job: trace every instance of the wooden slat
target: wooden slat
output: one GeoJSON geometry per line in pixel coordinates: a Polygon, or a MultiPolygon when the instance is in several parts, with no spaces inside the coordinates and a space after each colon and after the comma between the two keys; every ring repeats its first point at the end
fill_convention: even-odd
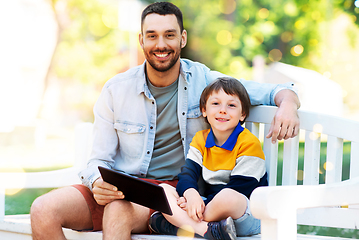
{"type": "MultiPolygon", "coordinates": [[[[263,150],[266,158],[265,160],[267,173],[268,175],[268,180],[269,186],[276,186],[277,175],[278,157],[278,141],[274,144],[271,143],[271,139],[264,138],[263,145],[263,150]]],[[[264,131],[266,134],[269,130],[271,124],[266,124],[265,127],[264,131]]]]}
{"type": "Polygon", "coordinates": [[[303,185],[315,185],[319,184],[319,178],[320,156],[320,134],[318,133],[306,131],[305,141],[304,158],[304,166],[303,170],[304,172],[303,181],[303,185]]]}
{"type": "Polygon", "coordinates": [[[259,132],[260,124],[258,123],[251,122],[247,122],[245,125],[246,128],[253,134],[258,138],[259,138],[259,132]]]}
{"type": "MultiPolygon", "coordinates": [[[[359,142],[351,142],[351,147],[350,164],[350,178],[357,177],[359,176],[359,142]]],[[[359,132],[358,133],[359,135],[359,132]]]]}
{"type": "Polygon", "coordinates": [[[340,182],[342,178],[342,174],[343,144],[343,139],[331,136],[328,136],[327,149],[327,159],[325,168],[326,170],[326,183],[329,183],[340,182]]]}
{"type": "Polygon", "coordinates": [[[296,185],[297,183],[298,162],[299,142],[299,137],[297,136],[294,138],[289,139],[285,141],[284,140],[283,155],[283,170],[282,181],[282,185],[296,185]]]}

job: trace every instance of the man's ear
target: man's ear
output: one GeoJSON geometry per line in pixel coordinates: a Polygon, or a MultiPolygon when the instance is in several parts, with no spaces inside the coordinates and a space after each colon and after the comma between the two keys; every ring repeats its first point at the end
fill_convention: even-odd
{"type": "Polygon", "coordinates": [[[187,42],[187,34],[186,30],[183,30],[181,40],[181,48],[184,48],[186,46],[187,42]]]}
{"type": "Polygon", "coordinates": [[[143,37],[142,33],[139,33],[139,43],[142,49],[143,49],[143,37]]]}

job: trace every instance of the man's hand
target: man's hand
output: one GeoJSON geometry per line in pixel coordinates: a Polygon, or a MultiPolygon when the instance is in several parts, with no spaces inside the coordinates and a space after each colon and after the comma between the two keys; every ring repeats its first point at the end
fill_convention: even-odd
{"type": "Polygon", "coordinates": [[[103,181],[102,177],[99,177],[93,184],[93,192],[94,198],[99,205],[105,205],[115,200],[122,199],[125,197],[121,191],[118,191],[116,187],[104,181],[103,181]]]}
{"type": "Polygon", "coordinates": [[[187,202],[186,206],[186,210],[189,217],[198,222],[201,222],[203,219],[203,213],[205,209],[205,205],[203,200],[197,191],[193,188],[189,188],[183,194],[187,202]]]}
{"type": "Polygon", "coordinates": [[[271,124],[270,129],[266,137],[268,138],[272,138],[272,143],[275,143],[277,139],[279,140],[292,138],[298,135],[299,129],[299,118],[297,114],[297,110],[300,105],[299,100],[297,96],[293,91],[289,90],[281,90],[276,94],[275,98],[275,102],[278,107],[278,109],[271,124]]]}

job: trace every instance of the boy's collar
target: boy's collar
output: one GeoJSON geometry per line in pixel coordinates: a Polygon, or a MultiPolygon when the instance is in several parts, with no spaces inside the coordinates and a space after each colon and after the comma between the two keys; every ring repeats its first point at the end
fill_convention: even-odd
{"type": "Polygon", "coordinates": [[[232,151],[237,142],[238,136],[244,129],[239,123],[226,141],[222,146],[219,146],[215,144],[215,138],[212,129],[210,131],[207,137],[205,147],[208,148],[215,146],[225,149],[229,151],[232,151]]]}

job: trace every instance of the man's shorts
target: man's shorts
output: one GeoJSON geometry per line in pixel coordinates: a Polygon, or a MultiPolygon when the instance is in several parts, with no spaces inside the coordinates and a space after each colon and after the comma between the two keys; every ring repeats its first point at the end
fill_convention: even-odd
{"type": "MultiPolygon", "coordinates": [[[[93,229],[88,230],[90,231],[98,231],[102,230],[102,222],[104,210],[104,206],[102,205],[97,204],[93,196],[93,194],[89,188],[82,184],[77,184],[72,186],[74,187],[80,191],[86,201],[90,211],[92,219],[93,225],[93,229]]],[[[176,187],[178,180],[161,181],[152,179],[141,179],[158,185],[162,183],[166,183],[172,186],[176,187]]],[[[151,209],[150,208],[150,213],[148,217],[148,219],[155,210],[151,209]]]]}

